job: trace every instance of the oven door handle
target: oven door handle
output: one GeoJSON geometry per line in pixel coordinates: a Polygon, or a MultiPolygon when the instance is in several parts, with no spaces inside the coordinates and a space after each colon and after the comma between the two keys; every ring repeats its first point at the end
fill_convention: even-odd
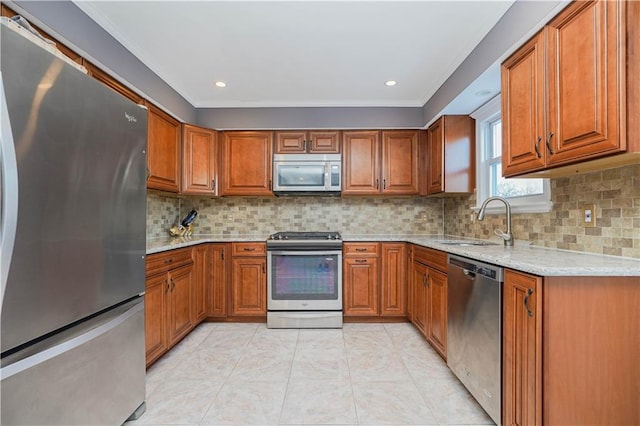
{"type": "Polygon", "coordinates": [[[267,250],[267,254],[274,256],[282,255],[297,256],[319,255],[321,256],[338,255],[342,256],[342,250],[281,250],[283,251],[277,250],[267,250]]]}

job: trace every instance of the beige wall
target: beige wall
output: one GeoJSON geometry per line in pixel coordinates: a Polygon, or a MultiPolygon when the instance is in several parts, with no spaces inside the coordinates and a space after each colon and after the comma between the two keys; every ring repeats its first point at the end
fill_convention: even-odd
{"type": "MultiPolygon", "coordinates": [[[[336,198],[308,197],[278,198],[239,197],[211,199],[201,198],[176,198],[150,193],[148,197],[147,222],[147,234],[149,238],[166,236],[168,228],[193,207],[199,212],[195,232],[199,234],[224,234],[229,235],[254,234],[266,237],[270,233],[285,230],[301,231],[338,230],[346,234],[447,234],[479,238],[487,238],[493,235],[493,228],[504,228],[504,214],[487,215],[485,221],[470,223],[470,208],[476,204],[475,195],[446,198],[376,198],[372,197],[336,198]]],[[[553,206],[552,212],[540,214],[513,214],[513,230],[516,240],[531,242],[535,245],[595,253],[640,258],[640,164],[616,169],[550,180],[553,206]],[[584,228],[581,224],[582,205],[593,202],[596,207],[596,228],[584,228]]]]}

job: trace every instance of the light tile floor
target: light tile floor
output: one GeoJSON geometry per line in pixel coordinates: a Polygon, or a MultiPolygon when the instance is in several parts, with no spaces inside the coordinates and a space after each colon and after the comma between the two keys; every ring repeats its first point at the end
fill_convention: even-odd
{"type": "Polygon", "coordinates": [[[333,425],[484,425],[493,423],[426,341],[411,324],[345,324],[343,329],[273,330],[262,324],[203,323],[147,371],[147,411],[140,419],[127,425],[333,425]]]}

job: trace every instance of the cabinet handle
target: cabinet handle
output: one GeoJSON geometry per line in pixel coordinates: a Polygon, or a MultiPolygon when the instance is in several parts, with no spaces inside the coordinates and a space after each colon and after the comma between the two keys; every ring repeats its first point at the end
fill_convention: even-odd
{"type": "Polygon", "coordinates": [[[367,252],[367,249],[365,248],[356,248],[355,251],[358,252],[367,252]]]}
{"type": "Polygon", "coordinates": [[[427,275],[425,274],[424,273],[423,278],[422,282],[424,288],[425,287],[427,286],[427,275]]]}
{"type": "Polygon", "coordinates": [[[386,189],[386,179],[383,179],[383,190],[386,189]]]}
{"type": "Polygon", "coordinates": [[[376,179],[376,189],[379,189],[379,179],[376,179]]]}
{"type": "Polygon", "coordinates": [[[554,133],[550,131],[546,141],[546,145],[549,152],[552,156],[554,153],[554,152],[551,145],[551,139],[554,135],[554,133]]]}
{"type": "Polygon", "coordinates": [[[164,260],[164,264],[166,265],[172,263],[173,261],[173,259],[171,258],[164,260]]]}
{"type": "Polygon", "coordinates": [[[269,180],[269,190],[272,190],[272,180],[269,180]]]}
{"type": "Polygon", "coordinates": [[[171,290],[172,292],[175,288],[175,280],[174,282],[173,278],[171,278],[171,290]]]}
{"type": "Polygon", "coordinates": [[[257,249],[254,247],[244,247],[243,250],[246,251],[254,251],[257,249]]]}
{"type": "Polygon", "coordinates": [[[524,305],[527,311],[527,313],[529,317],[533,317],[535,315],[534,314],[530,309],[528,304],[530,295],[532,295],[534,291],[532,288],[529,288],[527,292],[527,294],[524,299],[524,305]]]}
{"type": "Polygon", "coordinates": [[[216,187],[216,181],[214,178],[212,181],[212,185],[211,189],[215,191],[216,187]]]}
{"type": "Polygon", "coordinates": [[[367,263],[367,259],[356,259],[355,262],[358,263],[367,263]]]}
{"type": "Polygon", "coordinates": [[[537,140],[534,146],[535,151],[537,155],[537,158],[541,158],[541,153],[539,149],[539,145],[541,141],[542,138],[539,135],[537,139],[537,140]]]}
{"type": "Polygon", "coordinates": [[[148,181],[151,175],[151,173],[148,167],[146,169],[146,181],[148,181]]]}
{"type": "Polygon", "coordinates": [[[224,250],[221,250],[221,260],[224,260],[224,250]]]}
{"type": "Polygon", "coordinates": [[[303,151],[305,151],[306,153],[307,147],[307,141],[305,140],[303,140],[303,151]]]}
{"type": "Polygon", "coordinates": [[[164,282],[166,284],[165,293],[169,293],[168,292],[170,288],[170,285],[168,281],[168,280],[165,279],[164,282]]]}
{"type": "Polygon", "coordinates": [[[263,274],[266,273],[265,265],[264,263],[261,265],[262,271],[263,274]]]}

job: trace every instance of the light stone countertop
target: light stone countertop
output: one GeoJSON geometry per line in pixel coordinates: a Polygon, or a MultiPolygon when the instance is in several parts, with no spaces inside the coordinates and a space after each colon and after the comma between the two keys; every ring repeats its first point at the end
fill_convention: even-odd
{"type": "MultiPolygon", "coordinates": [[[[523,241],[516,240],[514,247],[505,247],[500,239],[491,239],[497,245],[479,246],[461,246],[442,244],[443,240],[475,240],[447,235],[395,235],[389,234],[371,235],[359,235],[343,234],[344,242],[369,241],[392,242],[408,242],[508,268],[541,276],[636,276],[640,286],[640,259],[602,255],[532,246],[523,241]]],[[[188,238],[160,238],[147,240],[147,254],[150,254],[203,243],[252,241],[263,242],[267,240],[267,235],[201,235],[188,238]]]]}

